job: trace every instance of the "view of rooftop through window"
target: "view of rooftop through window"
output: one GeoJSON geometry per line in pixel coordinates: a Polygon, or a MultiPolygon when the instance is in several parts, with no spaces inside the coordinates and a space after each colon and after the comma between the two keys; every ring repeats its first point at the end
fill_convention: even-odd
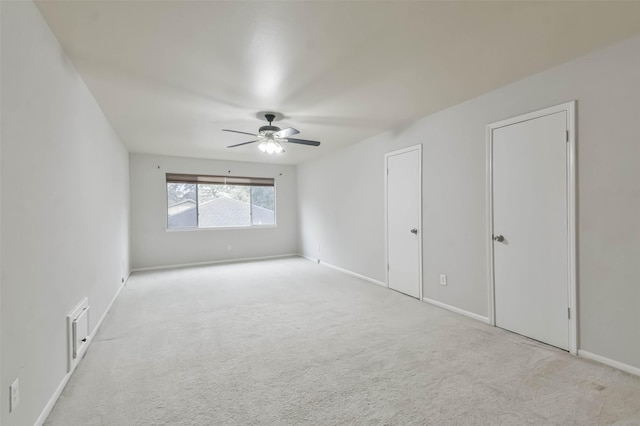
{"type": "Polygon", "coordinates": [[[258,186],[243,184],[218,184],[182,182],[171,182],[167,181],[167,198],[168,202],[167,219],[168,229],[201,228],[234,227],[269,225],[275,225],[275,189],[273,184],[265,186],[264,184],[258,186]]]}

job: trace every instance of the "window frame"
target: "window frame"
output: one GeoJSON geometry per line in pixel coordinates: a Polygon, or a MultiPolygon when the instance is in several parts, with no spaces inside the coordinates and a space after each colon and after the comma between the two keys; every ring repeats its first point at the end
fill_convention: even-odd
{"type": "MultiPolygon", "coordinates": [[[[215,175],[172,173],[165,173],[164,187],[165,199],[165,232],[172,232],[212,231],[262,229],[277,228],[277,188],[275,177],[256,177],[234,176],[215,175]],[[261,186],[273,188],[274,216],[274,224],[262,224],[256,225],[252,224],[241,226],[224,226],[200,227],[199,202],[198,185],[219,185],[240,186],[259,187],[261,186]],[[196,186],[195,197],[196,219],[197,226],[193,227],[186,227],[170,228],[168,211],[169,196],[168,185],[171,183],[178,183],[193,184],[196,186]],[[259,183],[251,186],[251,182],[259,183]],[[271,180],[271,184],[267,183],[271,180]]],[[[250,212],[250,220],[252,223],[253,217],[253,206],[250,200],[249,204],[250,212]]]]}

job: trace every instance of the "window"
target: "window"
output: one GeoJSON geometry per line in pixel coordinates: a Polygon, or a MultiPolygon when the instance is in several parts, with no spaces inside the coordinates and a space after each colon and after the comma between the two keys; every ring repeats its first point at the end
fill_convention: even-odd
{"type": "Polygon", "coordinates": [[[230,227],[245,227],[267,225],[275,225],[275,186],[273,178],[262,178],[176,174],[166,174],[167,194],[167,229],[219,228],[230,227]]]}

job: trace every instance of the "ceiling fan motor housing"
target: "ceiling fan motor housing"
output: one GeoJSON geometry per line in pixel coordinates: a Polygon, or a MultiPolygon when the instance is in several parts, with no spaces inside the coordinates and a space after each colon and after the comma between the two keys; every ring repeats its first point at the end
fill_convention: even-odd
{"type": "Polygon", "coordinates": [[[265,114],[266,119],[269,123],[269,125],[260,127],[259,130],[259,134],[264,136],[272,134],[281,130],[279,127],[271,125],[273,120],[276,118],[275,114],[269,113],[265,114]]]}
{"type": "Polygon", "coordinates": [[[263,126],[259,128],[259,132],[261,135],[273,133],[277,132],[281,130],[279,127],[275,126],[267,125],[268,126],[263,126]]]}

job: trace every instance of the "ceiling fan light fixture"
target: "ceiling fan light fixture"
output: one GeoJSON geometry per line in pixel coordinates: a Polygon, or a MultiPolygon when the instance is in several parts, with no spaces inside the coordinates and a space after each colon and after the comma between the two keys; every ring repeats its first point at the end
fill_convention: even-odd
{"type": "Polygon", "coordinates": [[[282,146],[279,142],[272,138],[269,138],[264,140],[258,145],[258,149],[263,152],[269,155],[281,154],[284,150],[282,146]]]}
{"type": "Polygon", "coordinates": [[[275,113],[266,113],[265,116],[269,124],[266,126],[261,126],[256,134],[236,130],[222,129],[222,131],[243,134],[256,137],[257,139],[228,146],[227,148],[232,148],[260,142],[258,146],[259,150],[269,155],[282,154],[284,150],[282,143],[298,144],[310,146],[319,146],[321,142],[309,140],[293,138],[290,137],[299,133],[297,129],[290,127],[282,129],[271,124],[276,116],[275,113]]]}

